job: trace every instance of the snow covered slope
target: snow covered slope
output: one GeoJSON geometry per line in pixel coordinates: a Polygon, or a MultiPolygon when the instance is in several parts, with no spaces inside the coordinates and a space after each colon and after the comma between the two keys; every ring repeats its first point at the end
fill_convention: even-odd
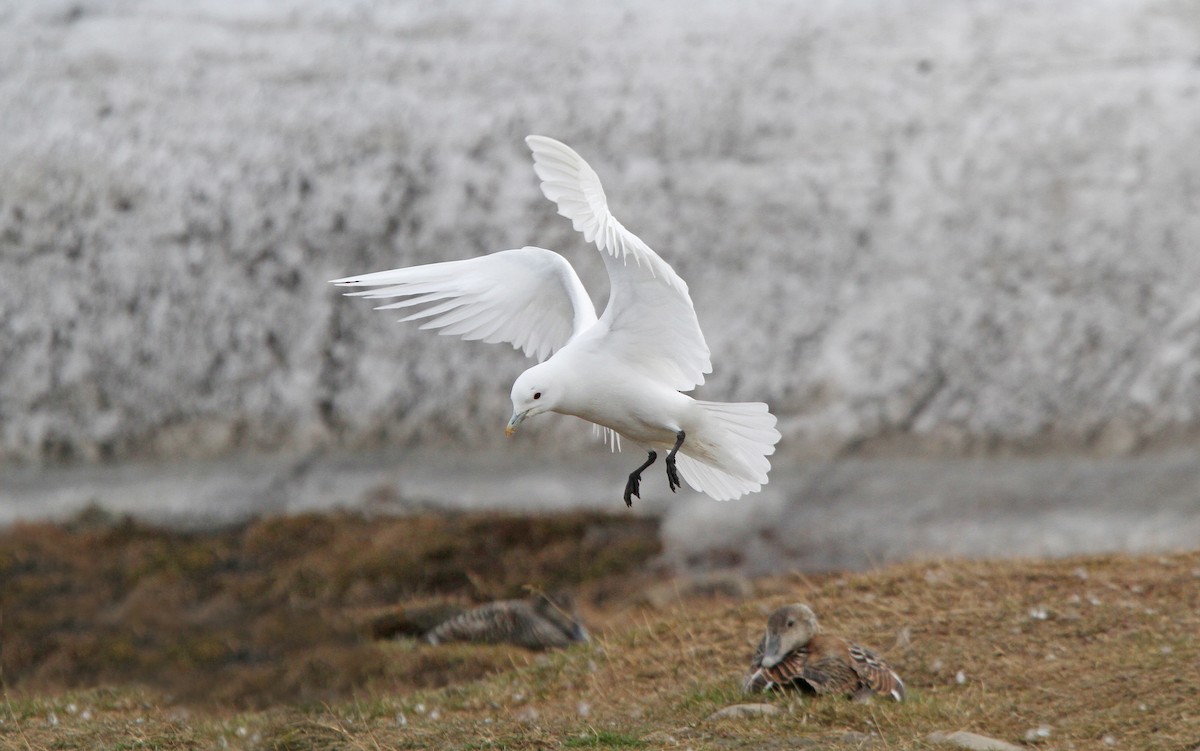
{"type": "MultiPolygon", "coordinates": [[[[1125,452],[1167,433],[1196,434],[1200,412],[1200,14],[1191,2],[958,3],[951,0],[731,4],[720,0],[668,3],[387,3],[322,0],[0,2],[0,459],[216,456],[247,448],[286,453],[317,447],[449,442],[482,447],[501,441],[511,380],[525,364],[512,350],[437,338],[338,295],[328,278],[533,244],[563,250],[603,301],[601,262],[540,195],[522,137],[540,132],[569,142],[601,173],[613,211],[688,281],[716,366],[700,397],[771,402],[785,436],[780,451],[823,455],[856,446],[953,453],[1019,447],[1125,452]]],[[[583,426],[548,420],[521,438],[581,447],[593,440],[583,426]]]]}

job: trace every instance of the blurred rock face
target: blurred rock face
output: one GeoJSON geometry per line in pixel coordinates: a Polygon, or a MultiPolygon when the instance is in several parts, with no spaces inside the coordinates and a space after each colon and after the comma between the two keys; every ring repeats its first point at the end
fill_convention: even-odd
{"type": "MultiPolygon", "coordinates": [[[[599,260],[539,193],[521,137],[535,131],[566,140],[601,172],[615,213],[688,280],[716,364],[702,397],[767,400],[781,419],[785,452],[823,454],[871,443],[953,452],[1049,446],[1121,453],[1169,432],[1193,433],[1200,418],[1200,181],[1200,59],[1200,18],[1193,3],[984,5],[947,2],[758,4],[749,12],[722,3],[597,3],[587,9],[458,2],[446,9],[323,2],[169,4],[136,2],[0,5],[0,175],[0,459],[164,457],[441,441],[472,447],[500,441],[511,381],[527,364],[509,349],[441,339],[336,294],[328,278],[533,244],[564,251],[602,303],[606,288],[599,260]]],[[[545,421],[525,439],[584,446],[590,433],[569,421],[545,421]]]]}

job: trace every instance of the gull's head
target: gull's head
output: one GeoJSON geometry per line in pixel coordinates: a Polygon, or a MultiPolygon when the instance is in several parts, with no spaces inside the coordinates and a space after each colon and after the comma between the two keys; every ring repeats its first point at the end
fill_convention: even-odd
{"type": "Polygon", "coordinates": [[[513,386],[510,395],[513,406],[513,414],[505,430],[506,436],[511,436],[519,424],[530,417],[552,410],[557,403],[558,391],[550,376],[549,370],[545,367],[548,363],[542,363],[527,370],[518,377],[513,386]]]}
{"type": "Polygon", "coordinates": [[[775,666],[789,653],[807,644],[820,630],[814,613],[807,605],[796,603],[777,608],[768,618],[762,662],[762,666],[768,668],[775,666]]]}

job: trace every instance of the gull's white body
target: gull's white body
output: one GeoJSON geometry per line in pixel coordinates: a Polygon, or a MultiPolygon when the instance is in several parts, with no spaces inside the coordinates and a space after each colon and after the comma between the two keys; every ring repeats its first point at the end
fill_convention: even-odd
{"type": "Polygon", "coordinates": [[[404,297],[380,309],[419,308],[403,320],[424,320],[422,327],[490,342],[507,342],[542,361],[519,376],[511,391],[514,409],[509,432],[528,417],[548,411],[577,416],[652,451],[672,448],[681,430],[686,436],[677,456],[679,473],[690,486],[721,501],[758,490],[766,483],[770,456],[780,436],[765,403],[704,403],[681,393],[697,386],[711,370],[710,357],[685,284],[665,262],[610,214],[597,174],[573,150],[549,138],[531,135],[528,139],[544,194],[559,205],[559,211],[601,249],[611,283],[610,300],[599,318],[572,267],[556,252],[534,247],[503,251],[478,258],[418,266],[335,280],[335,284],[374,288],[350,294],[375,298],[404,297]]]}

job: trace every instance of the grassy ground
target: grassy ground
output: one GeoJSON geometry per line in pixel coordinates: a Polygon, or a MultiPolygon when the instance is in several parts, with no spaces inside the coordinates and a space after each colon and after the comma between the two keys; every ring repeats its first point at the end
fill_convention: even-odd
{"type": "Polygon", "coordinates": [[[1200,742],[1200,552],[1150,557],[1104,556],[1048,561],[920,562],[853,574],[790,575],[757,581],[753,597],[739,599],[681,594],[666,606],[650,607],[638,594],[657,582],[653,523],[592,515],[537,518],[470,516],[387,519],[334,515],[265,520],[218,532],[187,535],[108,520],[17,527],[0,537],[0,577],[5,695],[0,711],[0,749],[123,749],[259,748],[304,751],[323,749],[796,748],[925,748],[930,731],[963,729],[1044,748],[1193,749],[1200,742]],[[769,608],[795,599],[810,603],[828,627],[882,651],[906,680],[912,700],[902,705],[774,695],[760,698],[783,711],[767,718],[708,720],[721,707],[744,701],[737,686],[769,608]],[[384,604],[445,596],[467,600],[516,594],[522,584],[577,587],[594,642],[544,656],[506,647],[421,646],[411,641],[375,643],[363,636],[362,620],[384,604]]]}

